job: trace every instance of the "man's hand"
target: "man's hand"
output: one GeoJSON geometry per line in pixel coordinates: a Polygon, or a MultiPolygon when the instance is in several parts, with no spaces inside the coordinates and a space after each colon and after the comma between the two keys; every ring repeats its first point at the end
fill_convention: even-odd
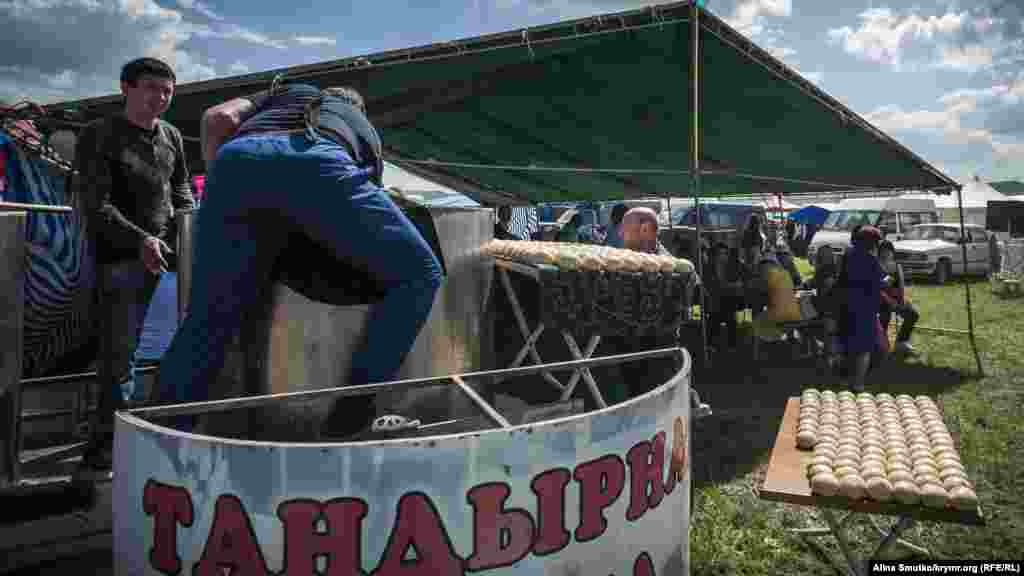
{"type": "Polygon", "coordinates": [[[168,264],[164,257],[164,253],[171,253],[173,252],[167,244],[158,238],[149,235],[142,243],[141,248],[141,258],[147,270],[154,274],[159,274],[163,272],[167,272],[168,264]]]}

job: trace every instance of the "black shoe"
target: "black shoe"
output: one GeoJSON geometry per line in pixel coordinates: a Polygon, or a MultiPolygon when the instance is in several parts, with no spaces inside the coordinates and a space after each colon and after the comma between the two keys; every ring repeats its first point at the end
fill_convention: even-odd
{"type": "Polygon", "coordinates": [[[346,439],[370,430],[376,415],[374,397],[348,397],[336,400],[321,427],[320,432],[322,438],[339,440],[346,439]]]}

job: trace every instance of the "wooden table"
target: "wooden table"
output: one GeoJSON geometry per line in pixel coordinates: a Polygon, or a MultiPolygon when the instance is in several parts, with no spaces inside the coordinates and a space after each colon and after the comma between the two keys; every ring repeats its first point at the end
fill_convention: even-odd
{"type": "Polygon", "coordinates": [[[763,500],[817,507],[820,511],[828,527],[791,530],[803,537],[830,535],[836,538],[852,575],[866,574],[867,563],[855,558],[844,529],[855,514],[897,516],[897,521],[887,532],[872,521],[882,538],[871,558],[876,558],[891,545],[898,544],[926,555],[928,551],[900,539],[900,534],[919,520],[981,526],[986,524],[980,508],[971,512],[949,508],[943,509],[889,502],[884,503],[866,499],[854,501],[841,496],[827,497],[813,494],[806,473],[807,467],[813,456],[813,451],[797,449],[796,436],[799,419],[799,397],[788,399],[782,422],[771,455],[768,470],[759,495],[763,500]],[[847,515],[840,520],[836,519],[833,510],[848,511],[847,515]]]}

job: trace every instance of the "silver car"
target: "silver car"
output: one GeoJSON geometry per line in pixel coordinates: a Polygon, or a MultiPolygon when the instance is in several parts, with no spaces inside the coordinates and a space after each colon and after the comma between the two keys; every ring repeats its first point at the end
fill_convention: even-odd
{"type": "Polygon", "coordinates": [[[896,260],[902,267],[905,273],[915,275],[930,275],[938,284],[944,284],[955,274],[984,275],[988,274],[991,260],[990,255],[989,234],[982,226],[972,225],[965,225],[966,237],[961,237],[960,224],[946,223],[916,225],[907,231],[902,240],[894,242],[896,260]],[[964,261],[964,252],[967,256],[965,270],[964,261]]]}

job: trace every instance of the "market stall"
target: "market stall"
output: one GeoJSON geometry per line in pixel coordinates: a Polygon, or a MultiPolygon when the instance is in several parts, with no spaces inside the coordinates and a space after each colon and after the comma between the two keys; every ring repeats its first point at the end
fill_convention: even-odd
{"type": "Polygon", "coordinates": [[[940,409],[932,399],[924,397],[837,393],[810,389],[799,398],[789,398],[773,449],[767,473],[758,495],[765,500],[817,508],[828,527],[793,530],[803,538],[830,535],[836,539],[847,563],[836,567],[857,576],[868,573],[867,564],[857,556],[845,528],[855,514],[872,516],[885,515],[899,518],[887,531],[871,520],[881,538],[868,560],[878,559],[889,547],[898,544],[926,555],[928,551],[900,539],[902,533],[919,521],[979,526],[986,524],[970,476],[960,460],[955,441],[946,429],[940,409]],[[836,519],[836,511],[847,512],[840,521],[836,519]]]}

